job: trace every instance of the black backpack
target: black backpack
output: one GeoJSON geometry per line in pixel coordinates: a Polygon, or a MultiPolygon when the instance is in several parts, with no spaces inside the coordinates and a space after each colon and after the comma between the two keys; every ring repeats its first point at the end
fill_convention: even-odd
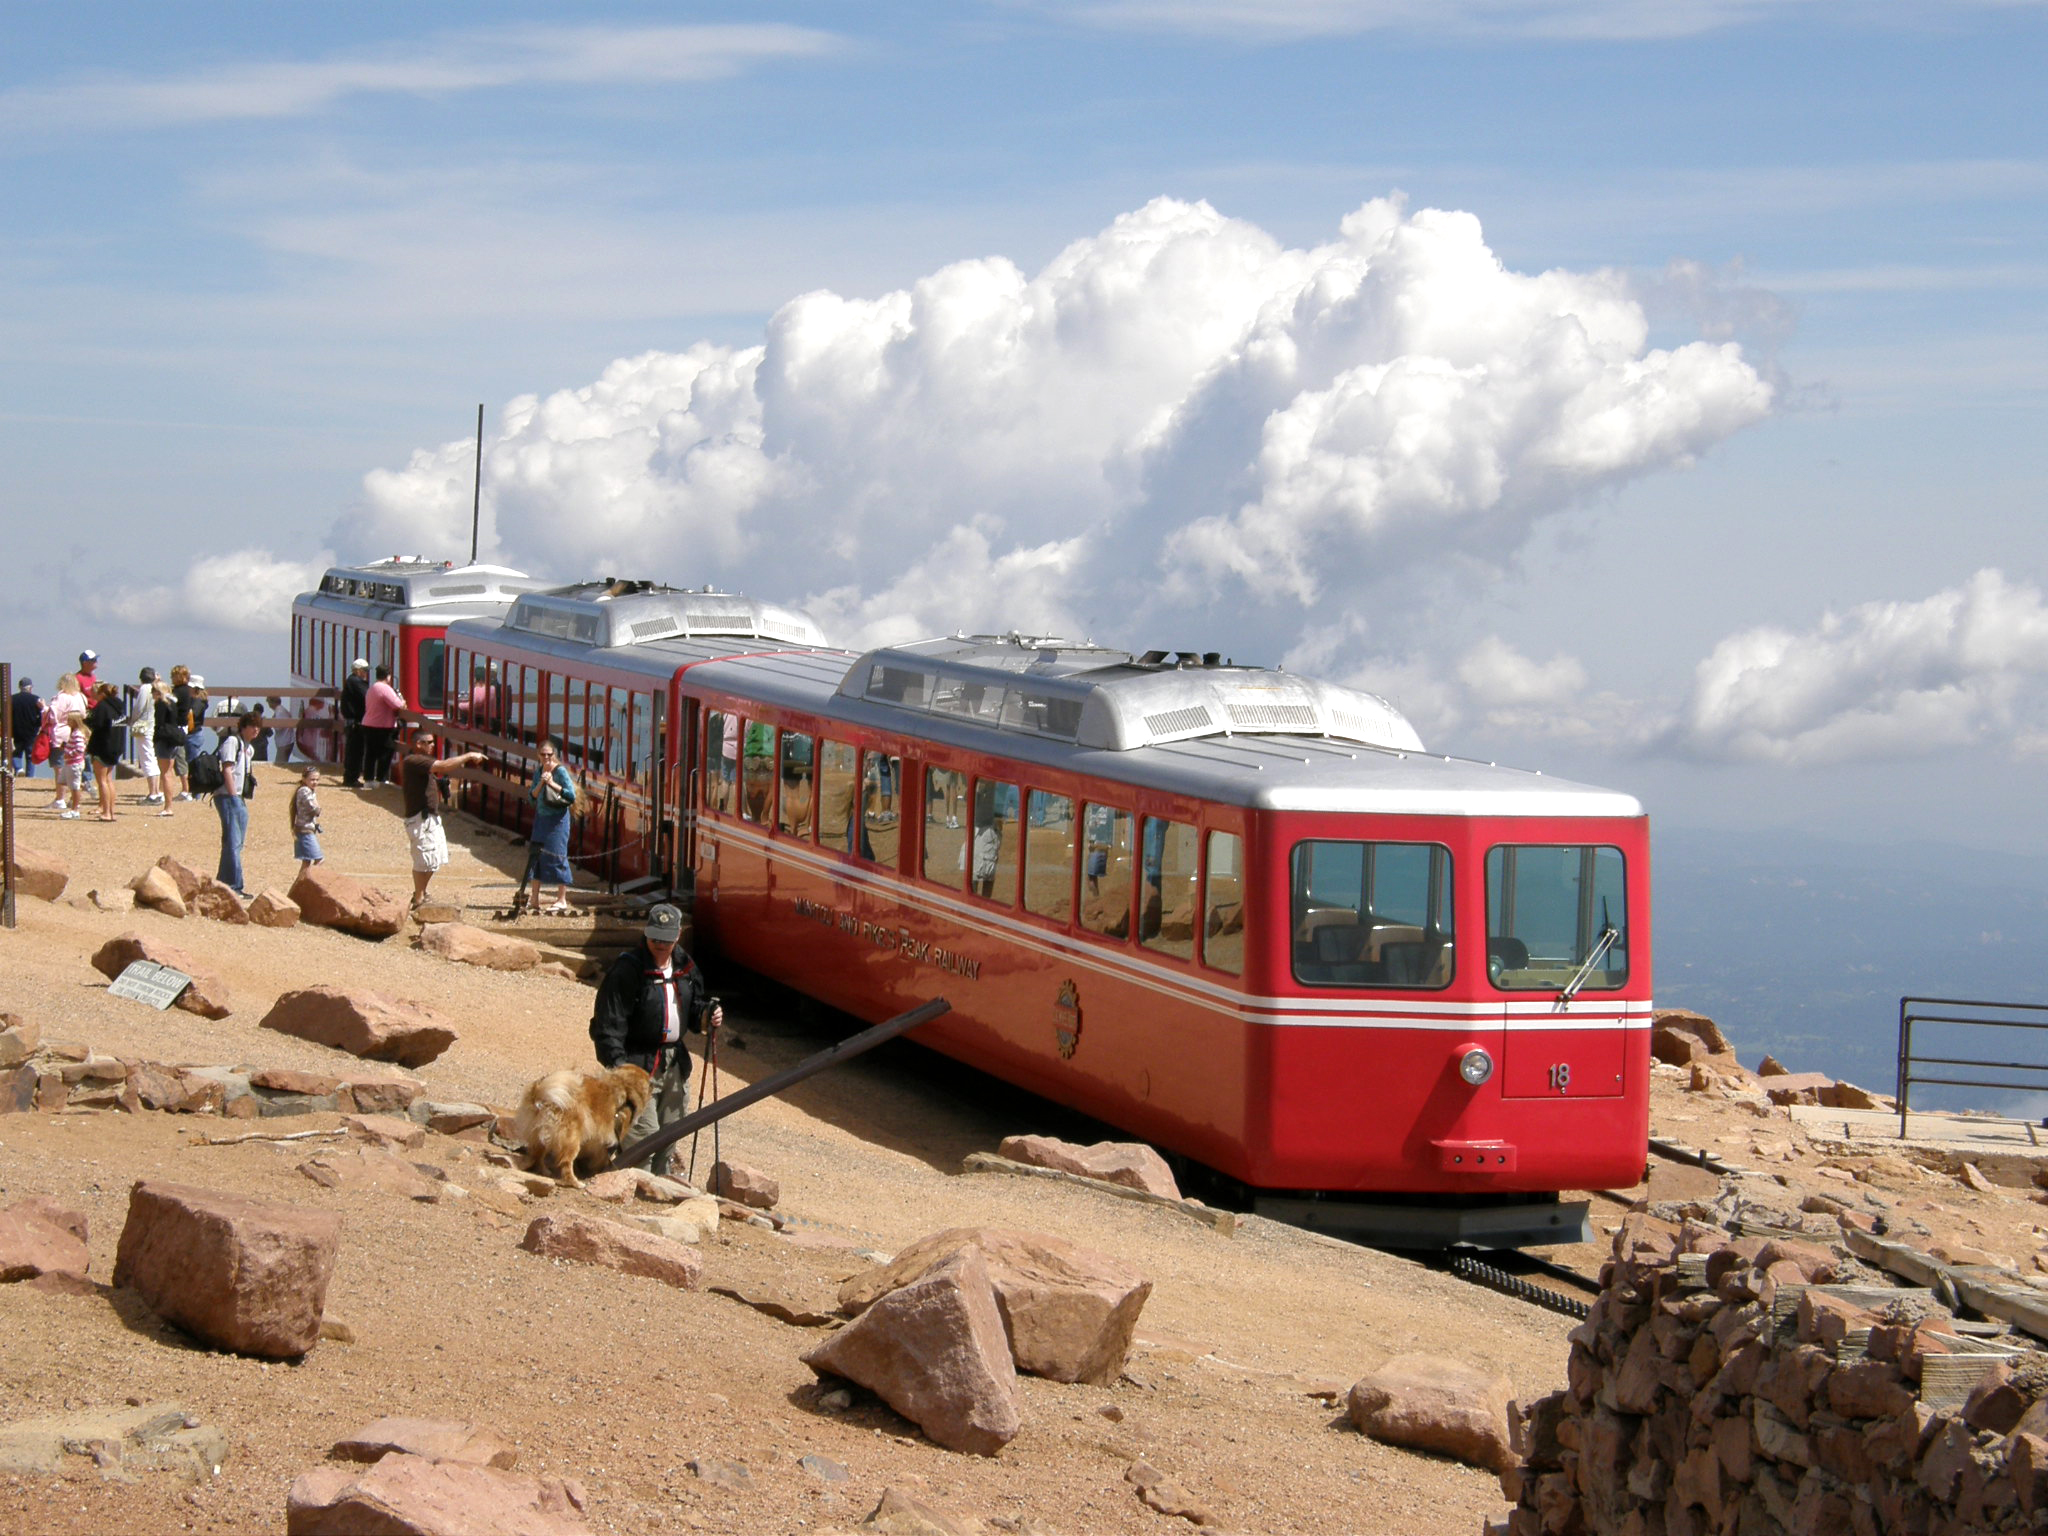
{"type": "Polygon", "coordinates": [[[226,778],[218,751],[204,751],[191,754],[188,761],[188,781],[190,792],[196,796],[213,794],[225,788],[226,778]]]}

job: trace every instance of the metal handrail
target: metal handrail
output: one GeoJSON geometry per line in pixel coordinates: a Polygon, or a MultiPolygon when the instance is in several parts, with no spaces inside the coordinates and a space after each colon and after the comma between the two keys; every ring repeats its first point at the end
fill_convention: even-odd
{"type": "Polygon", "coordinates": [[[1933,997],[1904,996],[1900,1000],[1896,1095],[1900,1120],[1899,1137],[1906,1138],[1911,1086],[1918,1084],[2015,1089],[2048,1087],[2048,1062],[2036,1063],[1914,1054],[1912,1036],[1917,1023],[2048,1031],[2048,1018],[1991,1018],[1922,1011],[1928,1008],[1961,1008],[2048,1016],[2048,1004],[1933,997]],[[1914,1067],[1925,1065],[1972,1068],[2039,1074],[2043,1080],[2037,1083],[1936,1076],[1916,1073],[1914,1067]]]}

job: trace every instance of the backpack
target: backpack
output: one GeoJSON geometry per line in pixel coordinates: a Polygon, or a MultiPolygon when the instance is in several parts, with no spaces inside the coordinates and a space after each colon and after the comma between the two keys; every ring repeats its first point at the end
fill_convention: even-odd
{"type": "Polygon", "coordinates": [[[188,780],[190,792],[196,796],[213,794],[224,788],[227,779],[217,750],[192,753],[188,762],[188,780]]]}

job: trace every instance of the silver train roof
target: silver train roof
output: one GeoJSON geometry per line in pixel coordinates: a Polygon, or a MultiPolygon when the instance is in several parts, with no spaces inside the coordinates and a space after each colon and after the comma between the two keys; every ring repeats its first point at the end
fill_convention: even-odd
{"type": "Polygon", "coordinates": [[[604,579],[526,593],[517,599],[505,619],[505,628],[595,648],[613,648],[665,640],[710,637],[758,638],[806,646],[824,645],[824,634],[806,612],[710,588],[678,589],[648,581],[604,579]]]}
{"type": "Polygon", "coordinates": [[[489,564],[460,565],[407,555],[361,565],[329,567],[314,594],[327,605],[356,606],[362,612],[377,608],[449,609],[452,615],[466,616],[501,609],[521,594],[541,585],[521,571],[489,564]]]}
{"type": "Polygon", "coordinates": [[[691,669],[692,681],[807,712],[1072,772],[1258,808],[1460,816],[1639,817],[1643,808],[1633,796],[1488,763],[1428,754],[1405,719],[1382,699],[1290,674],[1212,665],[1207,657],[1154,658],[1019,636],[983,636],[884,648],[861,655],[820,650],[707,661],[691,669]],[[1230,729],[1233,706],[1246,723],[1272,718],[1251,710],[1285,710],[1282,729],[1230,729]],[[1335,729],[1321,730],[1294,711],[1313,711],[1335,729]]]}

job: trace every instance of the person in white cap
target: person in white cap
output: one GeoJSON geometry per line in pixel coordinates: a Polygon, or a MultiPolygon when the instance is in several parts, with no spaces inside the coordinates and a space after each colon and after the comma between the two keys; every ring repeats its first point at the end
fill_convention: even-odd
{"type": "Polygon", "coordinates": [[[338,708],[344,731],[343,787],[361,789],[368,741],[363,724],[370,686],[369,661],[359,657],[352,661],[350,675],[342,685],[338,708]]]}
{"type": "MultiPolygon", "coordinates": [[[[691,1065],[682,1031],[713,1032],[723,1024],[722,1006],[709,993],[700,970],[679,946],[682,919],[679,908],[665,903],[651,909],[641,943],[620,955],[609,967],[597,992],[590,1032],[599,1063],[607,1069],[628,1062],[648,1071],[654,1090],[646,1107],[632,1124],[628,1140],[639,1141],[688,1113],[687,1086],[691,1065]]],[[[650,1160],[650,1171],[667,1177],[673,1149],[663,1149],[650,1160]]]]}

